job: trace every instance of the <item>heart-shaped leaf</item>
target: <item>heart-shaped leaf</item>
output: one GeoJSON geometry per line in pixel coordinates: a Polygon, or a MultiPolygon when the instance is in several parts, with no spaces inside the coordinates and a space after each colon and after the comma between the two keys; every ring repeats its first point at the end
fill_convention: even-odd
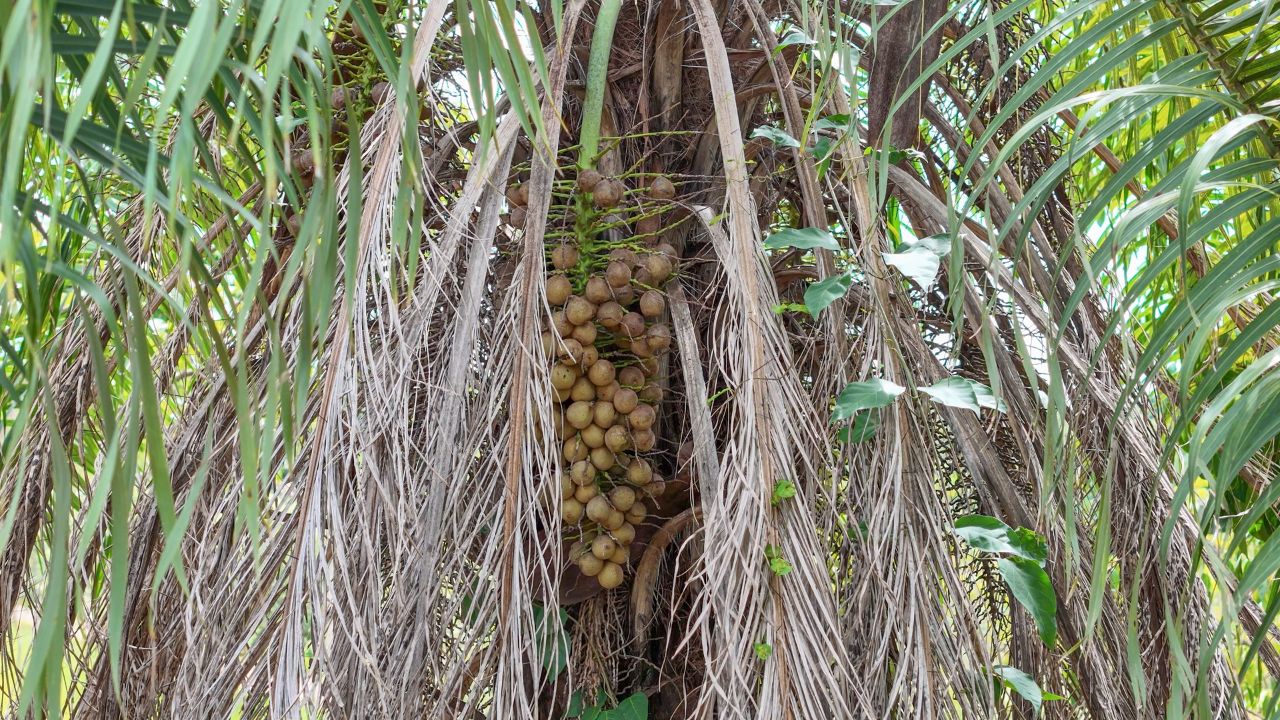
{"type": "Polygon", "coordinates": [[[765,125],[757,128],[751,133],[750,138],[755,138],[759,137],[764,138],[772,142],[775,146],[786,148],[796,148],[800,147],[800,142],[782,129],[772,126],[765,125]]]}
{"type": "Polygon", "coordinates": [[[804,297],[805,304],[808,308],[811,315],[815,317],[824,309],[847,292],[852,283],[852,275],[847,272],[839,275],[833,276],[812,284],[806,289],[804,297]]]}
{"type": "Polygon", "coordinates": [[[1017,668],[1005,665],[1000,665],[993,668],[994,674],[1002,680],[1004,684],[1012,689],[1029,702],[1038,713],[1043,700],[1042,690],[1031,676],[1017,668]]]}
{"type": "Polygon", "coordinates": [[[920,388],[920,391],[930,396],[934,401],[947,406],[968,409],[978,414],[980,407],[986,407],[1000,411],[1005,411],[1005,404],[997,398],[987,386],[959,376],[953,376],[944,379],[930,386],[920,388]]]}
{"type": "Polygon", "coordinates": [[[865,381],[851,382],[843,389],[836,401],[832,421],[839,421],[851,417],[860,410],[872,409],[888,406],[900,395],[904,392],[905,388],[882,378],[875,378],[865,381]]]}
{"type": "Polygon", "coordinates": [[[1047,558],[1047,546],[1043,538],[1038,534],[1025,528],[1013,528],[996,518],[984,515],[967,515],[956,519],[954,533],[974,548],[981,551],[1016,555],[1043,565],[1047,558]]]}
{"type": "Polygon", "coordinates": [[[875,410],[856,414],[850,426],[842,429],[837,433],[837,437],[843,442],[854,444],[865,442],[873,437],[879,426],[879,422],[875,410]]]}
{"type": "Polygon", "coordinates": [[[904,250],[897,253],[882,253],[886,264],[896,268],[924,290],[932,285],[939,269],[941,259],[950,252],[950,242],[946,236],[938,235],[918,239],[905,244],[904,250]]]}
{"type": "Polygon", "coordinates": [[[821,248],[837,252],[841,247],[829,231],[818,228],[810,227],[808,228],[787,228],[772,234],[764,241],[764,248],[772,250],[790,247],[805,249],[821,248]]]}
{"type": "Polygon", "coordinates": [[[1032,616],[1043,642],[1051,648],[1056,642],[1056,595],[1046,571],[1035,561],[1020,557],[998,559],[997,567],[1008,586],[1012,595],[1032,616]]]}

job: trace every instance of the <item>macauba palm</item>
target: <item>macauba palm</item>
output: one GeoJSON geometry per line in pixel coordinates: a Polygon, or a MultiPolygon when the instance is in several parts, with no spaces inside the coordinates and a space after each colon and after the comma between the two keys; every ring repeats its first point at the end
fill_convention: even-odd
{"type": "Polygon", "coordinates": [[[766,3],[754,0],[320,2],[17,0],[0,13],[0,706],[13,716],[604,717],[1243,717],[1277,712],[1276,574],[1277,336],[1277,12],[1253,2],[766,3]]]}

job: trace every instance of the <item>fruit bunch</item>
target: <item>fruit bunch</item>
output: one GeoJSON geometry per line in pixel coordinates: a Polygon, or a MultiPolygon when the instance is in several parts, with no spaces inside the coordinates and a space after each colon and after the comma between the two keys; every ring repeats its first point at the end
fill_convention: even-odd
{"type": "MultiPolygon", "coordinates": [[[[671,347],[671,328],[663,322],[667,306],[660,288],[674,271],[674,249],[667,244],[649,248],[625,241],[612,243],[587,230],[574,235],[575,240],[553,248],[550,255],[551,272],[546,279],[546,296],[554,311],[542,340],[552,364],[550,376],[565,470],[561,478],[561,513],[567,533],[576,538],[570,550],[571,561],[606,589],[621,585],[637,527],[649,512],[643,496],[657,497],[666,485],[646,456],[657,444],[655,407],[664,394],[657,381],[661,355],[671,347]]],[[[615,206],[626,190],[621,182],[588,170],[579,175],[577,190],[583,194],[579,207],[586,214],[615,206]]]]}

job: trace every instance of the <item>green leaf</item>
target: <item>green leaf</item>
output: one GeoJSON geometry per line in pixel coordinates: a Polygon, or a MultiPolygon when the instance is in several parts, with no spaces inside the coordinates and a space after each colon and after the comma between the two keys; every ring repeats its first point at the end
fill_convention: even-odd
{"type": "Polygon", "coordinates": [[[992,393],[989,387],[971,380],[957,376],[952,376],[927,387],[920,388],[921,392],[929,395],[934,401],[947,406],[968,409],[978,414],[981,406],[1003,412],[1007,409],[1006,405],[992,393]]]}
{"type": "Polygon", "coordinates": [[[847,114],[835,114],[819,118],[812,127],[816,130],[832,129],[836,130],[847,131],[851,126],[851,117],[847,114]]]}
{"type": "Polygon", "coordinates": [[[838,439],[842,442],[853,444],[862,443],[873,437],[879,426],[878,418],[873,410],[868,412],[856,414],[850,426],[841,429],[837,434],[838,439]]]}
{"type": "Polygon", "coordinates": [[[932,285],[940,267],[941,258],[946,256],[950,250],[950,244],[944,236],[930,236],[907,244],[903,252],[882,254],[884,261],[889,265],[896,268],[924,290],[932,285]]]}
{"type": "Polygon", "coordinates": [[[1047,646],[1052,647],[1056,642],[1056,595],[1048,575],[1037,562],[1020,557],[998,559],[997,566],[1015,599],[1028,610],[1035,622],[1042,640],[1047,646]]]}
{"type": "Polygon", "coordinates": [[[1023,528],[1014,529],[996,518],[984,515],[966,515],[957,519],[953,530],[955,534],[977,550],[988,552],[1012,554],[1043,565],[1047,558],[1047,546],[1043,538],[1033,531],[1023,528]]]}
{"type": "Polygon", "coordinates": [[[600,720],[648,720],[648,698],[644,693],[636,692],[626,698],[613,709],[600,714],[600,720]]]}
{"type": "Polygon", "coordinates": [[[840,246],[831,233],[824,229],[813,227],[806,228],[786,228],[770,235],[764,242],[764,248],[774,250],[789,247],[804,249],[822,248],[833,251],[838,251],[840,246]]]}
{"type": "Polygon", "coordinates": [[[757,128],[751,133],[750,138],[755,138],[759,137],[771,141],[774,145],[784,148],[799,148],[801,143],[785,131],[774,126],[765,125],[757,128]]]}
{"type": "Polygon", "coordinates": [[[847,272],[839,275],[833,276],[812,284],[806,289],[804,297],[805,303],[813,317],[845,294],[852,284],[852,274],[847,272]]]}
{"type": "Polygon", "coordinates": [[[837,421],[849,418],[859,411],[889,406],[900,395],[904,392],[905,388],[882,378],[874,378],[870,380],[851,382],[844,388],[836,400],[832,420],[837,421]]]}
{"type": "Polygon", "coordinates": [[[772,505],[777,506],[782,500],[795,497],[797,491],[796,487],[792,481],[787,479],[780,479],[775,484],[772,494],[772,505]]]}
{"type": "Polygon", "coordinates": [[[757,656],[761,661],[766,661],[771,657],[773,650],[772,646],[770,644],[762,642],[754,643],[754,649],[757,656]]]}
{"type": "Polygon", "coordinates": [[[536,649],[542,666],[550,679],[554,679],[567,667],[569,651],[569,638],[565,625],[569,616],[563,608],[557,608],[558,615],[547,615],[541,605],[535,605],[532,610],[536,630],[535,641],[536,649]]]}
{"type": "Polygon", "coordinates": [[[812,45],[816,42],[799,28],[792,28],[780,39],[775,48],[775,53],[780,49],[792,45],[812,45]]]}
{"type": "Polygon", "coordinates": [[[1005,665],[1000,665],[993,668],[994,674],[1001,679],[1003,683],[1031,703],[1037,712],[1040,710],[1043,698],[1041,689],[1031,676],[1017,668],[1005,665]]]}
{"type": "Polygon", "coordinates": [[[783,576],[791,572],[794,568],[786,559],[782,557],[780,548],[771,544],[766,546],[765,551],[765,557],[768,562],[771,571],[776,575],[783,576]]]}

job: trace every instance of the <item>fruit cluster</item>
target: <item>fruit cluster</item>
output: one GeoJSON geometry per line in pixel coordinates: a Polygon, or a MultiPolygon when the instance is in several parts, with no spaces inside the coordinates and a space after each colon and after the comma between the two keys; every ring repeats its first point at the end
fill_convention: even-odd
{"type": "MultiPolygon", "coordinates": [[[[546,279],[546,297],[555,310],[541,340],[552,363],[551,381],[565,470],[561,478],[561,513],[567,532],[576,538],[569,555],[583,573],[607,589],[621,585],[637,527],[649,510],[641,496],[657,497],[666,485],[646,456],[657,444],[655,407],[664,394],[657,381],[661,355],[672,346],[671,328],[663,322],[667,306],[660,288],[674,271],[675,250],[669,245],[644,247],[634,240],[612,243],[587,230],[576,235],[577,242],[558,245],[550,253],[553,270],[546,279]]],[[[626,191],[622,183],[589,170],[579,174],[580,209],[587,214],[616,206],[626,191]]],[[[649,194],[664,188],[656,181],[649,194]]]]}

